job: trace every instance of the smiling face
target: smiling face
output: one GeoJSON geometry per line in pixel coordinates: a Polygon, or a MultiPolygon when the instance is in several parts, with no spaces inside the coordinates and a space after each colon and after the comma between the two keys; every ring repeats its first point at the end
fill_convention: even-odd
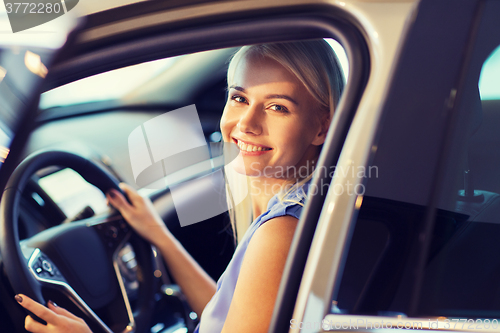
{"type": "Polygon", "coordinates": [[[238,63],[232,80],[229,84],[229,94],[221,121],[221,128],[224,141],[237,144],[240,149],[242,158],[233,164],[236,171],[251,176],[261,176],[286,179],[303,177],[313,170],[304,171],[303,167],[310,167],[317,158],[321,144],[323,144],[328,126],[328,113],[320,109],[319,105],[296,76],[276,61],[269,58],[247,53],[238,63]]]}

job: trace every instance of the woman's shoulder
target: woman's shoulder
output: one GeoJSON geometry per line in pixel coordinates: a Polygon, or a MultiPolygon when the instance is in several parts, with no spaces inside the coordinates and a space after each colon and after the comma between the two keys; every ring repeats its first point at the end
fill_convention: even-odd
{"type": "Polygon", "coordinates": [[[270,201],[268,205],[268,213],[265,217],[265,220],[269,220],[276,217],[283,216],[291,216],[299,219],[301,211],[305,204],[305,201],[307,197],[307,193],[310,181],[305,183],[303,184],[298,183],[291,186],[287,189],[281,193],[274,196],[270,201]]]}

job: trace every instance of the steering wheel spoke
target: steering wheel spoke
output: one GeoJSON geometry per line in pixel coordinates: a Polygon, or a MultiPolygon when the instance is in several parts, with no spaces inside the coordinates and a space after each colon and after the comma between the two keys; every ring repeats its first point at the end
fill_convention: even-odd
{"type": "Polygon", "coordinates": [[[87,226],[94,228],[100,236],[108,251],[111,256],[115,256],[117,251],[123,247],[127,240],[131,237],[132,233],[131,229],[128,225],[119,214],[113,215],[104,218],[96,219],[91,219],[87,220],[87,226]]]}
{"type": "Polygon", "coordinates": [[[69,297],[78,308],[104,332],[112,333],[111,329],[104,323],[86,303],[68,283],[60,271],[48,256],[43,253],[40,249],[35,248],[28,260],[28,268],[36,280],[40,283],[40,287],[45,286],[50,288],[59,289],[64,293],[69,295],[69,297]]]}
{"type": "MultiPolygon", "coordinates": [[[[127,242],[129,241],[133,234],[132,230],[120,215],[116,214],[95,220],[89,219],[86,224],[89,227],[93,228],[100,237],[107,250],[108,255],[113,264],[114,271],[119,285],[121,298],[125,307],[129,321],[129,323],[125,331],[133,331],[136,325],[135,320],[128,295],[130,291],[129,285],[126,278],[122,274],[122,269],[120,269],[120,264],[123,264],[123,256],[119,254],[126,246],[130,246],[127,242]]],[[[135,257],[132,250],[132,256],[128,255],[130,257],[129,262],[133,260],[136,266],[135,257]]]]}
{"type": "Polygon", "coordinates": [[[28,265],[29,269],[36,279],[41,282],[46,283],[59,285],[62,284],[67,284],[67,282],[57,267],[46,255],[42,253],[40,249],[36,248],[31,255],[28,261],[28,265]]]}

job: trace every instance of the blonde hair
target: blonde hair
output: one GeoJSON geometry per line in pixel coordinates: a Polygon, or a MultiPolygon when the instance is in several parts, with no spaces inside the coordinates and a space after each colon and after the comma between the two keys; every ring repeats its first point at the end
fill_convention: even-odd
{"type": "MultiPolygon", "coordinates": [[[[243,46],[232,56],[228,67],[227,78],[228,86],[232,85],[235,73],[240,61],[247,55],[253,55],[274,60],[295,75],[317,102],[321,109],[329,114],[329,121],[332,117],[344,87],[344,76],[337,57],[332,48],[324,39],[311,40],[243,46]]],[[[231,225],[234,233],[238,241],[245,232],[237,233],[247,229],[253,219],[251,198],[248,194],[245,199],[241,199],[247,192],[243,193],[244,186],[226,185],[231,225]],[[234,197],[240,198],[235,202],[234,197]]],[[[238,184],[246,181],[247,189],[249,185],[248,177],[236,173],[226,166],[225,176],[227,184],[238,184]]],[[[298,181],[287,190],[282,190],[278,195],[279,200],[284,201],[288,193],[297,189],[312,178],[312,173],[298,181]]],[[[295,203],[303,205],[300,201],[295,203]]]]}

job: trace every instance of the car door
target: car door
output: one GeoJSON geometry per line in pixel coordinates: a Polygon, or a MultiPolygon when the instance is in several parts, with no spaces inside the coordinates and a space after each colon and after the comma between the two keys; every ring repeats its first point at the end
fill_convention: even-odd
{"type": "Polygon", "coordinates": [[[458,2],[436,1],[421,1],[408,24],[390,80],[379,82],[387,85],[388,91],[381,103],[382,119],[376,126],[355,118],[351,131],[363,123],[378,132],[371,144],[363,140],[363,131],[349,133],[337,167],[333,185],[363,184],[362,192],[329,193],[331,207],[320,219],[306,266],[307,279],[303,279],[297,303],[303,307],[296,306],[293,319],[294,331],[368,330],[389,328],[463,330],[498,329],[498,309],[495,299],[498,262],[493,255],[497,237],[497,185],[496,150],[498,139],[493,129],[498,108],[498,94],[492,86],[498,86],[498,77],[494,78],[498,48],[498,3],[494,1],[470,1],[458,2]],[[370,152],[361,153],[353,147],[371,148],[370,152]],[[365,157],[362,163],[357,163],[360,153],[365,157]]]}

